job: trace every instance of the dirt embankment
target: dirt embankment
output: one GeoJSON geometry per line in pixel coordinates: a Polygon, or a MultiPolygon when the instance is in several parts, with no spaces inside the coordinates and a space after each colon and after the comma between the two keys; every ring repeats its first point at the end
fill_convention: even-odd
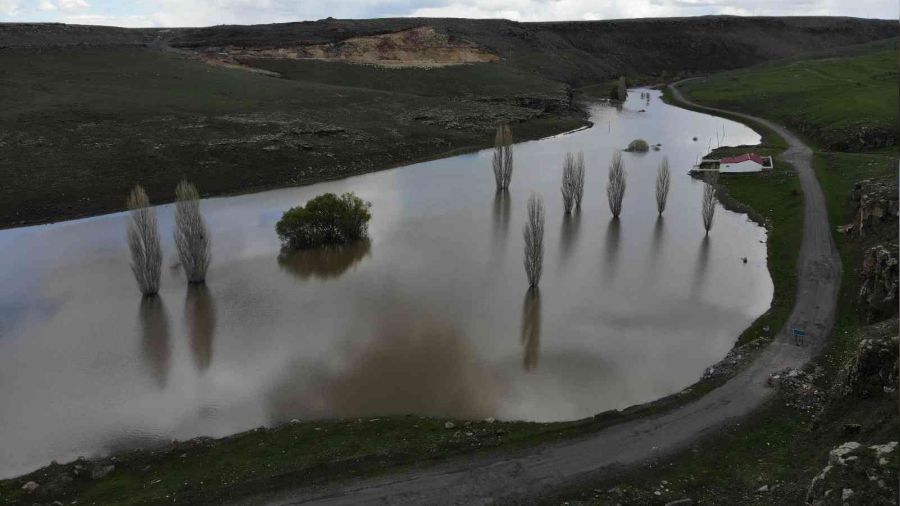
{"type": "Polygon", "coordinates": [[[231,45],[219,48],[210,48],[201,52],[216,60],[242,62],[241,57],[297,60],[321,60],[373,65],[391,68],[419,67],[425,68],[472,63],[481,63],[497,61],[497,56],[469,41],[440,32],[429,26],[423,26],[406,30],[379,35],[354,37],[335,42],[308,45],[296,44],[257,48],[231,45]]]}

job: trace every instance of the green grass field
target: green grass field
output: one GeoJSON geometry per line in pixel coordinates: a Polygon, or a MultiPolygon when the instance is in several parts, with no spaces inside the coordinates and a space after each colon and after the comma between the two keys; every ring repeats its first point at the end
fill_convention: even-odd
{"type": "Polygon", "coordinates": [[[897,145],[898,133],[898,110],[900,106],[896,40],[891,49],[885,49],[883,44],[873,46],[875,52],[768,64],[715,75],[707,79],[688,82],[683,85],[688,94],[702,103],[724,108],[738,109],[779,121],[805,136],[822,149],[845,151],[864,151],[897,145]]]}

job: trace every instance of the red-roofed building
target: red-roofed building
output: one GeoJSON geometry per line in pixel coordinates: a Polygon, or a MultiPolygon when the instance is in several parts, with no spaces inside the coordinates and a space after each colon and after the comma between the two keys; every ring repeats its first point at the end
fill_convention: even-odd
{"type": "Polygon", "coordinates": [[[719,162],[719,168],[720,172],[757,172],[766,169],[772,168],[772,162],[771,157],[763,157],[754,153],[746,153],[738,156],[722,158],[719,162]]]}

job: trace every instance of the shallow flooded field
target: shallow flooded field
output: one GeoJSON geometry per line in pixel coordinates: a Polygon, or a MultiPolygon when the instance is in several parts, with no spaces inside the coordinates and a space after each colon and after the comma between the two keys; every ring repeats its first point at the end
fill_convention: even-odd
{"type": "Polygon", "coordinates": [[[129,269],[123,213],[0,232],[0,406],[0,477],[12,476],[57,460],[203,435],[218,436],[286,420],[400,414],[551,421],[575,419],[669,395],[696,381],[706,367],[722,358],[745,327],[770,306],[773,285],[766,268],[765,230],[738,214],[718,208],[712,232],[706,237],[700,214],[703,185],[686,174],[717,136],[729,145],[759,143],[759,136],[741,124],[665,105],[654,90],[645,101],[636,90],[622,110],[600,104],[591,109],[594,128],[515,146],[515,173],[508,193],[495,193],[490,150],[312,186],[203,201],[202,206],[212,229],[213,261],[206,286],[189,287],[175,264],[171,205],[158,208],[166,257],[160,298],[142,299],[129,269]],[[281,260],[274,225],[283,211],[323,192],[353,191],[373,204],[370,240],[337,250],[309,252],[281,260]],[[546,206],[544,275],[539,290],[530,293],[522,264],[525,203],[532,191],[542,195],[546,206]],[[612,221],[605,193],[607,166],[613,153],[637,137],[662,146],[660,152],[623,153],[628,183],[621,219],[612,221]],[[586,194],[580,211],[564,217],[559,189],[564,155],[569,151],[583,151],[586,163],[586,194]],[[658,219],[653,195],[656,167],[665,155],[672,165],[672,188],[665,216],[658,219]]]}

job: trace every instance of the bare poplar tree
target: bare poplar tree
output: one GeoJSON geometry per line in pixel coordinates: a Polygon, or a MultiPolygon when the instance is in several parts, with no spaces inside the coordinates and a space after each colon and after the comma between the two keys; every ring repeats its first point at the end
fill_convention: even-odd
{"type": "Polygon", "coordinates": [[[162,256],[157,220],[155,211],[150,205],[149,199],[144,189],[138,185],[132,191],[127,200],[127,206],[130,211],[130,216],[127,228],[127,239],[132,259],[131,267],[141,292],[145,295],[153,295],[158,292],[161,272],[162,256]]]}
{"type": "Polygon", "coordinates": [[[574,189],[575,206],[580,208],[582,202],[584,190],[585,176],[584,157],[582,152],[579,152],[575,158],[574,163],[574,181],[575,191],[574,189]]]}
{"type": "Polygon", "coordinates": [[[620,154],[617,150],[614,154],[609,167],[607,191],[609,206],[614,218],[618,218],[621,212],[624,195],[626,187],[626,175],[623,162],[620,154]]]}
{"type": "Polygon", "coordinates": [[[656,181],[656,199],[658,214],[662,215],[665,209],[670,186],[670,172],[668,158],[665,156],[659,166],[656,181]]]}
{"type": "Polygon", "coordinates": [[[513,168],[513,159],[512,148],[513,140],[512,133],[508,125],[505,125],[497,128],[495,140],[495,149],[492,161],[496,184],[498,190],[503,190],[508,189],[511,180],[513,168]]]}
{"type": "Polygon", "coordinates": [[[702,214],[703,222],[707,235],[712,228],[716,202],[715,178],[713,180],[705,185],[702,200],[702,214]]]}
{"type": "Polygon", "coordinates": [[[174,237],[179,259],[189,283],[204,283],[211,256],[209,229],[200,211],[200,198],[199,193],[194,185],[186,181],[181,181],[176,188],[176,204],[174,237]]]}
{"type": "Polygon", "coordinates": [[[573,207],[580,207],[583,198],[584,184],[584,160],[583,153],[579,152],[577,156],[571,153],[567,153],[564,164],[562,184],[561,189],[565,213],[569,214],[573,207]]]}
{"type": "Polygon", "coordinates": [[[575,203],[576,179],[575,156],[571,153],[567,153],[564,164],[561,188],[561,192],[563,200],[564,213],[569,214],[575,203]]]}
{"type": "Polygon", "coordinates": [[[525,245],[524,252],[524,266],[530,287],[537,287],[542,274],[544,225],[545,217],[543,199],[538,195],[533,193],[529,198],[527,204],[527,221],[523,229],[523,233],[525,245]]]}

